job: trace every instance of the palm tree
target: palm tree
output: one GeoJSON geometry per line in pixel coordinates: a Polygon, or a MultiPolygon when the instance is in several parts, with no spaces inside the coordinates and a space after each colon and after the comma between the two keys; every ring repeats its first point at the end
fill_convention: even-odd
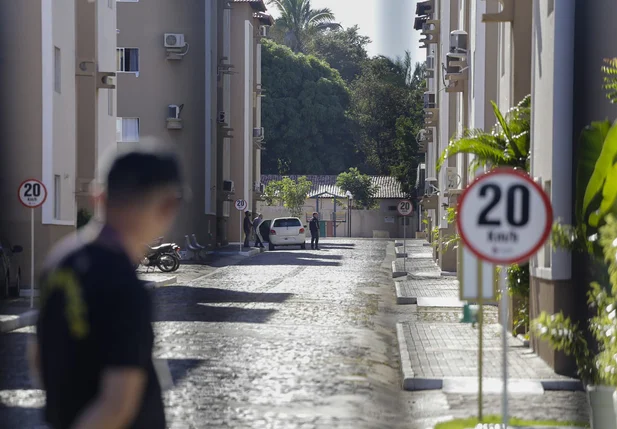
{"type": "Polygon", "coordinates": [[[295,52],[303,52],[308,38],[317,32],[329,29],[336,29],[341,28],[340,24],[334,22],[335,16],[329,8],[315,9],[311,9],[311,0],[268,0],[268,5],[274,5],[280,13],[280,17],[276,19],[275,28],[283,34],[284,42],[289,47],[295,52]]]}
{"type": "Polygon", "coordinates": [[[452,140],[442,154],[437,164],[437,171],[441,168],[447,158],[462,153],[472,154],[476,156],[470,166],[470,170],[489,165],[494,167],[503,166],[512,167],[528,171],[530,159],[530,129],[531,107],[531,96],[528,95],[516,106],[503,115],[495,103],[491,101],[497,122],[491,133],[478,129],[465,130],[460,136],[452,140]]]}

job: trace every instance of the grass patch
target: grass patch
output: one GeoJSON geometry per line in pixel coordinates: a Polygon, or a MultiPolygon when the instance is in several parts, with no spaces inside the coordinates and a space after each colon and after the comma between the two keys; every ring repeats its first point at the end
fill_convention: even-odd
{"type": "MultiPolygon", "coordinates": [[[[523,420],[514,418],[510,418],[509,425],[530,426],[566,426],[583,427],[588,428],[590,424],[579,422],[568,422],[549,420],[523,420]]],[[[473,418],[457,419],[451,421],[440,423],[435,426],[435,429],[473,429],[480,423],[476,417],[473,418]]],[[[487,424],[493,424],[502,422],[501,416],[497,416],[485,416],[482,423],[487,424]]]]}

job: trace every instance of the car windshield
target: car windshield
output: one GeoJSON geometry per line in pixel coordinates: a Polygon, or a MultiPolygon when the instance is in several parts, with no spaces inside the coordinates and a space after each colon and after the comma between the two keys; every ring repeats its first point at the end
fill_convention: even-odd
{"type": "Polygon", "coordinates": [[[300,227],[301,223],[299,219],[291,218],[287,218],[289,219],[276,219],[274,223],[274,227],[300,227]]]}

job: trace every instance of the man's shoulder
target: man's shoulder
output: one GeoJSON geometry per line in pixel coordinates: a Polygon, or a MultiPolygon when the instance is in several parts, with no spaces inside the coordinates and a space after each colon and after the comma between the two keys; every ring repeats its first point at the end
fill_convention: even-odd
{"type": "Polygon", "coordinates": [[[94,227],[84,227],[59,241],[52,249],[48,255],[43,266],[43,273],[51,273],[56,271],[69,269],[75,274],[79,275],[88,272],[107,273],[111,274],[123,265],[123,258],[122,253],[118,252],[113,249],[100,245],[97,240],[99,230],[94,227]]]}

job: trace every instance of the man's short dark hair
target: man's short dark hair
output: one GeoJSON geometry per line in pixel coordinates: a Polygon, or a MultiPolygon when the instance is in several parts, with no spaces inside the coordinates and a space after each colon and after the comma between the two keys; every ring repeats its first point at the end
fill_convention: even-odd
{"type": "Polygon", "coordinates": [[[157,190],[169,187],[178,187],[178,198],[182,197],[183,180],[180,161],[176,153],[170,148],[162,146],[144,147],[117,154],[109,167],[106,180],[106,188],[108,199],[111,204],[121,203],[123,204],[141,200],[157,190]]]}

